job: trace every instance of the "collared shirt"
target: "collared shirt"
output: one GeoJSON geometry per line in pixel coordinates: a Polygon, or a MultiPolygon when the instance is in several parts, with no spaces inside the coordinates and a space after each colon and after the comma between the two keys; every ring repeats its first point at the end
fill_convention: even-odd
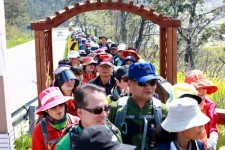
{"type": "MultiPolygon", "coordinates": [[[[135,149],[140,150],[141,148],[142,138],[143,134],[144,124],[144,120],[138,119],[125,119],[124,122],[125,125],[126,123],[126,128],[125,130],[125,126],[121,127],[120,130],[122,134],[122,139],[125,144],[137,145],[136,146],[138,147],[135,149]],[[126,133],[123,131],[127,131],[126,133]]],[[[153,106],[152,101],[147,102],[143,108],[140,108],[139,106],[132,97],[129,97],[127,103],[127,115],[153,115],[153,106]]],[[[151,139],[155,140],[154,139],[154,135],[153,134],[155,130],[156,124],[154,119],[152,119],[148,121],[148,128],[147,135],[145,143],[145,150],[146,150],[149,148],[151,139]]],[[[111,108],[109,116],[109,120],[113,123],[117,122],[115,120],[115,119],[118,107],[118,102],[113,102],[115,103],[111,103],[111,108]]],[[[167,116],[168,110],[167,106],[166,105],[162,103],[161,105],[162,111],[162,118],[164,118],[167,116]]]]}
{"type": "Polygon", "coordinates": [[[112,89],[115,84],[116,86],[116,80],[112,77],[114,76],[111,76],[108,83],[107,84],[103,84],[102,80],[101,79],[99,75],[98,77],[94,79],[89,81],[89,83],[97,85],[102,87],[105,88],[106,95],[109,95],[111,93],[111,89],[112,89]]]}
{"type": "MultiPolygon", "coordinates": [[[[70,150],[71,148],[71,144],[70,133],[68,132],[57,144],[55,150],[70,150]]],[[[81,122],[80,120],[78,127],[77,125],[77,131],[79,135],[83,130],[83,127],[81,123],[81,122]]],[[[114,133],[111,128],[108,124],[106,124],[106,128],[107,128],[113,132],[113,135],[114,133]]],[[[121,142],[121,138],[121,134],[119,132],[119,135],[120,137],[119,137],[116,135],[119,141],[121,142]]]]}

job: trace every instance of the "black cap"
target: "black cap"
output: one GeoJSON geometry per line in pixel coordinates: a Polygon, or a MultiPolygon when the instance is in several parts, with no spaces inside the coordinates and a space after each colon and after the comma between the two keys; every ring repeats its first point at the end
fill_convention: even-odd
{"type": "Polygon", "coordinates": [[[111,43],[110,49],[117,49],[118,45],[113,43],[112,45],[111,43]]]}
{"type": "Polygon", "coordinates": [[[94,125],[96,126],[91,126],[87,128],[84,129],[81,134],[77,137],[76,146],[76,150],[116,150],[134,150],[136,146],[128,145],[119,143],[118,139],[117,139],[116,135],[114,135],[110,129],[107,129],[107,127],[103,125],[94,125]]]}
{"type": "Polygon", "coordinates": [[[121,77],[128,77],[128,73],[129,67],[128,65],[123,65],[125,66],[119,66],[115,71],[115,78],[117,79],[121,79],[121,77]]]}
{"type": "Polygon", "coordinates": [[[202,98],[196,95],[190,94],[184,94],[182,95],[178,98],[182,98],[186,97],[195,99],[198,103],[199,104],[202,102],[202,98]]]}

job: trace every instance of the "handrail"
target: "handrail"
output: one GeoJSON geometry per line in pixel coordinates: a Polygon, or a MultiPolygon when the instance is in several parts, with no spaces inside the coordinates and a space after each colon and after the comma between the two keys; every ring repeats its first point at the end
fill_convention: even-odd
{"type": "Polygon", "coordinates": [[[17,125],[24,120],[27,120],[29,115],[29,106],[34,103],[38,100],[37,97],[33,99],[22,106],[11,114],[12,121],[12,125],[15,126],[17,125]]]}
{"type": "Polygon", "coordinates": [[[218,117],[218,124],[220,124],[225,125],[225,109],[223,109],[217,108],[216,110],[218,117]]]}

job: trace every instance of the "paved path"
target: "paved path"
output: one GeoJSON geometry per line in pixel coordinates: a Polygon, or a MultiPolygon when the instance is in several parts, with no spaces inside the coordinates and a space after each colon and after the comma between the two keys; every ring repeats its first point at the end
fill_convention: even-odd
{"type": "MultiPolygon", "coordinates": [[[[9,95],[10,105],[10,109],[11,113],[31,100],[37,97],[36,72],[35,48],[35,41],[31,41],[26,43],[7,50],[6,50],[4,54],[5,60],[6,81],[7,87],[7,91],[9,95]]],[[[57,62],[61,59],[63,58],[64,49],[66,40],[65,42],[66,36],[70,33],[66,30],[62,30],[63,34],[63,36],[57,36],[57,31],[53,31],[53,46],[54,68],[58,67],[57,66],[57,62]]]]}

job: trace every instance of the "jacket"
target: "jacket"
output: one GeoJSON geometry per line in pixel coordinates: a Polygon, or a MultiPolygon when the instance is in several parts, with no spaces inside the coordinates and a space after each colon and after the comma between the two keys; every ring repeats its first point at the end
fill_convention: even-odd
{"type": "MultiPolygon", "coordinates": [[[[39,122],[35,127],[32,134],[32,150],[46,150],[44,142],[44,138],[43,137],[41,127],[39,122]]],[[[52,127],[46,119],[47,127],[48,134],[49,140],[49,141],[52,140],[59,138],[62,138],[64,131],[67,128],[60,130],[58,130],[52,127]]],[[[79,120],[79,118],[77,117],[73,117],[74,124],[78,124],[79,120]]],[[[67,123],[66,127],[69,127],[71,124],[71,122],[69,118],[67,119],[67,123]]],[[[54,150],[56,145],[57,144],[53,144],[51,150],[54,150]]],[[[51,146],[49,144],[49,150],[51,146]]]]}

